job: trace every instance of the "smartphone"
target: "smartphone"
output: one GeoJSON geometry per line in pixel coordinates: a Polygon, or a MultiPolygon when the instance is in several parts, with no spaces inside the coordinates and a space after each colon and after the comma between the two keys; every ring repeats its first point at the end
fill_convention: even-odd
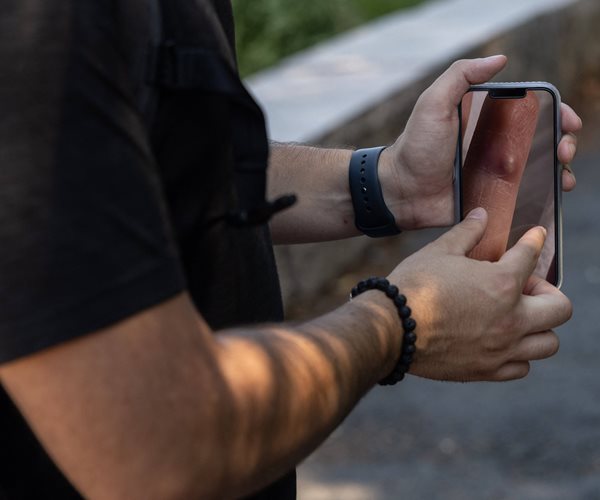
{"type": "Polygon", "coordinates": [[[557,152],[561,132],[560,119],[560,94],[553,85],[543,82],[524,82],[520,83],[491,83],[472,86],[459,105],[460,126],[455,169],[456,218],[461,221],[471,209],[482,206],[488,211],[489,221],[483,239],[469,255],[474,259],[496,261],[529,229],[536,226],[545,226],[548,235],[534,273],[558,287],[562,285],[562,244],[561,169],[558,161],[557,152]]]}

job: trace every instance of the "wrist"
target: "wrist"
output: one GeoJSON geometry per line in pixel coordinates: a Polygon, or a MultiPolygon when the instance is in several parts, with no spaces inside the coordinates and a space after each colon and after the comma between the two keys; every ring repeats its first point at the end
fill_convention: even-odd
{"type": "Polygon", "coordinates": [[[376,337],[381,348],[381,361],[374,383],[381,381],[393,371],[398,361],[402,348],[403,326],[393,302],[380,291],[376,290],[369,290],[356,296],[348,306],[353,308],[356,312],[356,319],[357,325],[367,325],[376,337]]]}
{"type": "Polygon", "coordinates": [[[416,351],[416,345],[417,336],[415,332],[416,326],[416,321],[411,317],[412,311],[408,305],[406,297],[401,293],[397,286],[390,283],[386,278],[377,277],[373,277],[359,282],[351,291],[351,300],[365,292],[372,290],[377,290],[386,296],[393,304],[402,326],[402,332],[401,349],[397,355],[397,360],[393,369],[383,378],[379,382],[380,385],[393,385],[403,380],[408,372],[413,361],[416,351]]]}
{"type": "Polygon", "coordinates": [[[397,226],[403,230],[408,230],[417,229],[415,214],[414,198],[410,196],[411,191],[410,186],[410,177],[403,166],[398,160],[398,156],[394,145],[385,149],[381,154],[379,160],[379,175],[384,199],[388,208],[394,216],[397,226]]]}

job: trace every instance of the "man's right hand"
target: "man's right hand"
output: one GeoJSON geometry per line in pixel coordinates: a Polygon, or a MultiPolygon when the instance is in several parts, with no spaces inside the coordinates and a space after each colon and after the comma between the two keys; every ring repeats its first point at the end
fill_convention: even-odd
{"type": "Polygon", "coordinates": [[[556,353],[560,342],[552,329],[568,321],[572,313],[572,305],[565,295],[547,282],[532,275],[545,240],[545,230],[540,227],[530,230],[497,262],[482,262],[465,257],[481,239],[487,224],[487,214],[482,208],[472,211],[464,221],[435,241],[402,262],[389,277],[407,297],[417,323],[417,353],[409,373],[431,379],[461,381],[489,380],[498,381],[522,378],[529,373],[529,361],[547,358],[556,353]]]}

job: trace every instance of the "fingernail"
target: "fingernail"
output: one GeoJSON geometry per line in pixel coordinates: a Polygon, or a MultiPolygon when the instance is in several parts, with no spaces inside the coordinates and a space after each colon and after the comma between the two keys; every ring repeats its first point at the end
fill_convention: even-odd
{"type": "Polygon", "coordinates": [[[470,212],[468,214],[466,217],[468,219],[476,219],[480,220],[485,218],[486,214],[486,212],[484,208],[479,207],[474,209],[470,212]]]}
{"type": "Polygon", "coordinates": [[[540,227],[540,228],[543,234],[544,238],[548,237],[547,236],[547,229],[545,227],[541,226],[540,227]]]}
{"type": "Polygon", "coordinates": [[[570,151],[572,156],[574,157],[575,156],[577,151],[577,148],[573,143],[569,144],[570,151]]]}

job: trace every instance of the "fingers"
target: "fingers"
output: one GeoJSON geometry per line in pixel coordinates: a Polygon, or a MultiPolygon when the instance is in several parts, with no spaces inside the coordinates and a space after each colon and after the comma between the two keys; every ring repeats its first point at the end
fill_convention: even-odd
{"type": "Polygon", "coordinates": [[[572,170],[570,165],[567,164],[563,166],[562,175],[562,187],[563,191],[568,192],[572,191],[576,186],[577,181],[575,176],[572,170]]]}
{"type": "Polygon", "coordinates": [[[571,301],[559,290],[546,281],[534,276],[532,279],[539,280],[532,290],[529,290],[530,284],[525,289],[531,293],[523,295],[520,305],[520,314],[523,322],[522,326],[524,331],[529,332],[540,332],[553,329],[565,323],[572,317],[573,309],[571,301]]]}
{"type": "Polygon", "coordinates": [[[530,366],[528,362],[512,362],[506,364],[499,369],[496,373],[494,379],[496,381],[506,381],[519,379],[523,378],[527,376],[530,370],[530,366]]]}
{"type": "Polygon", "coordinates": [[[568,192],[574,189],[576,184],[576,179],[570,166],[574,159],[577,151],[577,137],[575,133],[582,129],[583,124],[581,119],[570,106],[562,102],[561,107],[562,133],[564,134],[558,146],[558,158],[560,163],[564,165],[564,169],[562,173],[562,186],[564,191],[568,192]]]}
{"type": "Polygon", "coordinates": [[[435,244],[444,248],[448,253],[456,255],[465,255],[471,251],[480,241],[486,229],[488,219],[487,212],[482,208],[476,208],[470,212],[462,222],[440,237],[435,244]]]}
{"type": "Polygon", "coordinates": [[[530,335],[524,338],[520,344],[516,353],[511,360],[495,372],[494,381],[503,381],[514,380],[526,377],[530,370],[530,361],[540,360],[548,358],[557,353],[560,346],[559,338],[553,331],[547,331],[546,332],[530,335]]]}
{"type": "Polygon", "coordinates": [[[525,337],[520,344],[513,358],[514,361],[530,361],[546,359],[554,355],[558,352],[560,345],[559,337],[551,330],[540,333],[532,334],[525,337]]]}
{"type": "Polygon", "coordinates": [[[577,136],[573,133],[566,133],[561,139],[558,146],[558,155],[559,161],[563,164],[568,164],[572,163],[575,157],[577,150],[577,142],[578,144],[577,136]]]}
{"type": "Polygon", "coordinates": [[[560,163],[564,166],[562,174],[562,186],[564,191],[569,191],[573,190],[576,184],[576,179],[570,166],[574,159],[577,151],[577,138],[572,131],[563,136],[558,146],[558,158],[560,163]]]}
{"type": "Polygon", "coordinates": [[[543,360],[555,355],[558,351],[560,346],[560,342],[558,337],[553,331],[549,330],[543,332],[529,335],[525,337],[520,343],[510,361],[501,366],[495,373],[493,379],[497,381],[505,381],[523,378],[528,375],[530,368],[530,361],[543,360]]]}
{"type": "Polygon", "coordinates": [[[520,238],[518,242],[501,257],[499,261],[506,269],[520,279],[520,288],[523,289],[529,278],[532,274],[535,268],[546,238],[547,233],[545,228],[541,227],[536,227],[531,229],[520,238]]]}
{"type": "Polygon", "coordinates": [[[556,287],[537,275],[532,274],[529,278],[523,290],[523,295],[535,296],[549,294],[556,292],[561,293],[556,287]]]}
{"type": "Polygon", "coordinates": [[[498,55],[486,58],[480,59],[461,60],[452,64],[448,70],[442,74],[426,92],[424,95],[426,102],[437,108],[438,112],[441,111],[449,114],[454,113],[463,96],[468,90],[470,85],[487,82],[501,70],[503,69],[508,59],[502,55],[498,55]]]}
{"type": "Polygon", "coordinates": [[[561,103],[561,113],[562,131],[565,133],[575,133],[581,130],[583,126],[583,123],[581,119],[573,109],[568,105],[564,103],[561,103]]]}

